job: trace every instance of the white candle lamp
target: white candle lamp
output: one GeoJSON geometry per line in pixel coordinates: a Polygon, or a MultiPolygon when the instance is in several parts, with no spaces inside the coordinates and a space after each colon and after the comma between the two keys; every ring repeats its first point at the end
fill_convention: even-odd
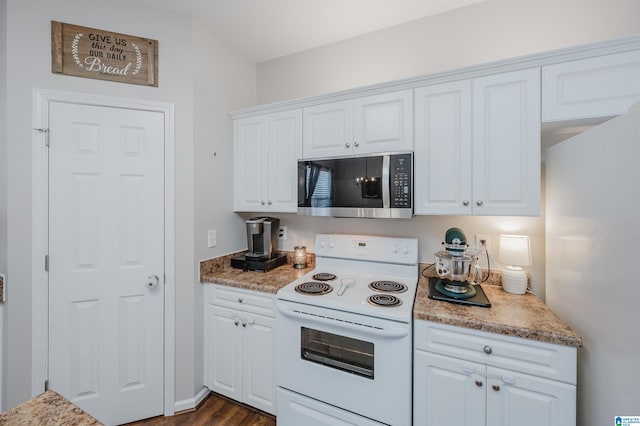
{"type": "Polygon", "coordinates": [[[499,257],[501,262],[506,265],[502,272],[502,283],[503,289],[507,292],[515,294],[525,294],[527,287],[527,277],[521,266],[531,266],[531,254],[529,237],[524,235],[500,235],[499,257]]]}

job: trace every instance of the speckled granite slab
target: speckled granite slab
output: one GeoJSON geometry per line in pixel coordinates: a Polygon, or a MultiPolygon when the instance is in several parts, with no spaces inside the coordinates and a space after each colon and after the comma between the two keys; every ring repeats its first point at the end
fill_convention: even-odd
{"type": "MultiPolygon", "coordinates": [[[[233,287],[241,288],[266,292],[275,294],[279,289],[301,277],[315,267],[315,258],[312,254],[308,254],[307,268],[303,269],[295,269],[289,257],[288,263],[267,272],[245,271],[230,267],[230,259],[243,254],[246,252],[238,252],[217,258],[205,260],[200,263],[200,281],[204,283],[212,283],[221,284],[233,287]]],[[[285,253],[291,257],[292,253],[285,253]]]]}
{"type": "Polygon", "coordinates": [[[516,295],[505,292],[499,284],[500,274],[497,272],[497,286],[494,277],[489,280],[492,284],[481,284],[492,305],[490,308],[461,305],[442,301],[438,301],[428,298],[428,278],[424,276],[420,278],[414,306],[414,318],[470,328],[490,332],[575,347],[582,347],[582,339],[547,306],[533,294],[516,295]]]}
{"type": "Polygon", "coordinates": [[[103,425],[101,423],[81,409],[70,402],[52,390],[49,390],[44,393],[36,397],[0,414],[0,425],[41,426],[45,425],[50,426],[69,426],[73,425],[78,426],[103,425]]]}

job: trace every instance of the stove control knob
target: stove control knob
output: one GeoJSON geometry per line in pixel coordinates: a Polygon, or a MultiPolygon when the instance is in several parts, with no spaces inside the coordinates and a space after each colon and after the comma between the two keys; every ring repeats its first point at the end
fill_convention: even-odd
{"type": "Polygon", "coordinates": [[[333,241],[330,241],[329,244],[329,248],[334,248],[335,244],[333,241]]]}
{"type": "Polygon", "coordinates": [[[396,254],[397,252],[398,254],[398,247],[395,245],[393,245],[391,249],[392,253],[396,254]]]}
{"type": "Polygon", "coordinates": [[[405,245],[403,248],[403,253],[405,254],[409,254],[410,251],[408,246],[405,245]]]}
{"type": "Polygon", "coordinates": [[[320,240],[319,242],[319,246],[320,248],[324,248],[326,244],[325,240],[320,240]]]}

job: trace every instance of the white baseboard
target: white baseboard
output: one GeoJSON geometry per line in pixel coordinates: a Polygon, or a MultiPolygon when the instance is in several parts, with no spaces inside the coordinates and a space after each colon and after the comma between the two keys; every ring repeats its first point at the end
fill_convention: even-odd
{"type": "Polygon", "coordinates": [[[201,391],[192,398],[187,399],[175,402],[175,413],[177,414],[182,411],[194,409],[206,398],[210,391],[207,387],[203,387],[201,391]]]}

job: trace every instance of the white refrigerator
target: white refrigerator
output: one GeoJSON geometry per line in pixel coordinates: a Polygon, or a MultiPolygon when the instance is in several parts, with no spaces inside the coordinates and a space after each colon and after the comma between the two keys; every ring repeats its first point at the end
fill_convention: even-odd
{"type": "Polygon", "coordinates": [[[583,133],[546,149],[543,154],[546,170],[546,303],[583,338],[583,347],[578,350],[578,392],[577,421],[580,426],[615,425],[614,418],[618,416],[640,416],[640,104],[626,114],[606,122],[583,133]]]}

